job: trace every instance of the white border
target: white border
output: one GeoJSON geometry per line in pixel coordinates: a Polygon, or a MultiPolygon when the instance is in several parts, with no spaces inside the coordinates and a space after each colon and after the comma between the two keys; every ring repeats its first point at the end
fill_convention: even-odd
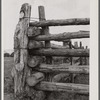
{"type": "Polygon", "coordinates": [[[4,45],[3,41],[4,37],[3,32],[3,0],[1,0],[1,9],[2,7],[1,12],[1,19],[2,17],[1,22],[1,34],[2,32],[1,37],[1,43],[2,41],[1,46],[1,59],[2,57],[1,66],[1,100],[4,100],[4,48],[3,43],[4,45]]]}
{"type": "Polygon", "coordinates": [[[1,34],[2,32],[1,37],[1,43],[2,41],[1,46],[1,59],[2,57],[1,66],[1,100],[4,100],[4,50],[3,46],[4,48],[3,43],[4,45],[3,40],[4,39],[3,36],[4,38],[3,31],[3,0],[1,0],[1,9],[2,7],[1,12],[1,19],[2,17],[1,22],[1,34]]]}
{"type": "MultiPolygon", "coordinates": [[[[90,100],[99,100],[98,97],[98,0],[90,0],[90,23],[91,21],[90,26],[90,100]]],[[[2,43],[1,44],[2,49],[1,50],[1,56],[2,60],[1,65],[2,63],[1,72],[1,76],[2,74],[1,81],[2,79],[1,86],[2,84],[1,89],[2,100],[4,100],[4,82],[3,84],[4,80],[4,59],[3,55],[4,57],[3,52],[4,54],[3,50],[4,52],[3,45],[3,36],[4,38],[2,29],[4,28],[2,27],[1,28],[1,32],[2,30],[1,34],[2,33],[1,36],[2,43]]],[[[3,26],[3,22],[2,23],[3,19],[2,15],[1,13],[2,20],[1,18],[1,23],[2,25],[3,26]]],[[[1,6],[3,6],[2,0],[1,2],[1,6]]],[[[2,10],[3,12],[3,9],[2,10]]]]}
{"type": "Polygon", "coordinates": [[[98,0],[91,0],[90,3],[90,100],[99,100],[98,97],[98,0]]]}

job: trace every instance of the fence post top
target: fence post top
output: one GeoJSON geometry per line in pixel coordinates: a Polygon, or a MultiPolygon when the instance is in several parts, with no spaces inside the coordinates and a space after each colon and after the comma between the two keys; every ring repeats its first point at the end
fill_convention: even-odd
{"type": "Polygon", "coordinates": [[[23,3],[25,4],[22,4],[20,12],[20,20],[22,18],[26,18],[30,17],[31,12],[30,14],[31,10],[31,5],[27,3],[23,3]]]}

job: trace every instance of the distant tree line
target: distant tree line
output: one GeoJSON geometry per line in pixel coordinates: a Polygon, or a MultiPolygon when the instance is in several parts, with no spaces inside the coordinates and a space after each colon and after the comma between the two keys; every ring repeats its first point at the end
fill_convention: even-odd
{"type": "Polygon", "coordinates": [[[14,52],[10,53],[12,54],[6,53],[4,53],[4,57],[14,57],[14,52]]]}

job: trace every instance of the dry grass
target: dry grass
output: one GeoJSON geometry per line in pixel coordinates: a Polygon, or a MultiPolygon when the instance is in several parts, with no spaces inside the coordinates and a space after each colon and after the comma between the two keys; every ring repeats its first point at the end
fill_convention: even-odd
{"type": "Polygon", "coordinates": [[[14,62],[13,57],[5,57],[4,60],[4,100],[14,100],[13,97],[13,81],[11,77],[11,70],[14,65],[14,62]]]}
{"type": "MultiPolygon", "coordinates": [[[[4,60],[4,100],[14,100],[13,93],[13,81],[11,77],[11,70],[14,65],[14,62],[13,57],[5,57],[4,60]]],[[[75,95],[68,93],[52,92],[52,94],[51,92],[46,100],[88,100],[89,97],[88,96],[80,95],[75,95]]],[[[79,76],[75,78],[75,83],[88,84],[90,83],[88,83],[89,81],[88,77],[89,79],[89,77],[82,74],[83,75],[79,75],[79,76]]],[[[74,59],[75,61],[78,59],[74,59]]],[[[76,64],[80,64],[78,63],[80,62],[76,63],[76,64]]]]}

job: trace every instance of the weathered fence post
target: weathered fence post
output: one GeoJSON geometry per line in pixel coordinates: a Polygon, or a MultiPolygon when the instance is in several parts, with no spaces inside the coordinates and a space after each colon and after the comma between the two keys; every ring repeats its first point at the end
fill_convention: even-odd
{"type": "MultiPolygon", "coordinates": [[[[45,17],[45,11],[43,6],[39,6],[38,11],[39,9],[39,20],[41,21],[46,20],[45,17]]],[[[42,34],[44,35],[48,35],[49,33],[49,27],[47,25],[46,27],[42,27],[42,34]]],[[[47,64],[51,64],[52,62],[52,56],[46,56],[46,62],[47,64]]],[[[50,41],[45,41],[45,46],[46,48],[50,48],[51,46],[50,41]]]]}
{"type": "MultiPolygon", "coordinates": [[[[69,44],[69,48],[72,49],[72,43],[70,39],[69,44]]],[[[71,66],[73,62],[72,61],[73,58],[71,57],[70,56],[71,66]]]]}
{"type": "MultiPolygon", "coordinates": [[[[45,15],[45,11],[44,6],[40,6],[38,7],[39,15],[39,20],[41,21],[46,20],[45,15]]],[[[49,35],[49,27],[47,25],[46,27],[42,27],[42,35],[49,35]]],[[[52,64],[52,56],[46,56],[46,64],[52,64]]],[[[50,41],[45,41],[45,48],[50,48],[51,46],[50,41]]],[[[46,80],[51,80],[52,79],[50,74],[46,73],[46,80]]],[[[46,99],[48,94],[49,96],[49,91],[47,94],[46,92],[46,99]]]]}
{"type": "Polygon", "coordinates": [[[22,5],[20,12],[20,16],[19,21],[16,27],[14,38],[14,64],[15,64],[13,72],[12,72],[14,76],[14,91],[15,97],[19,97],[21,100],[20,95],[23,99],[23,93],[28,90],[27,86],[26,85],[26,78],[30,73],[30,71],[27,65],[28,52],[27,47],[28,49],[27,45],[28,47],[28,39],[27,32],[29,25],[30,18],[31,12],[31,6],[27,3],[26,3],[22,5]]]}
{"type": "MultiPolygon", "coordinates": [[[[88,63],[88,57],[85,57],[85,65],[89,64],[88,63]]],[[[86,49],[88,49],[88,46],[86,46],[86,49]]]]}
{"type": "MultiPolygon", "coordinates": [[[[49,32],[49,24],[50,26],[69,25],[85,25],[89,24],[89,19],[72,19],[66,20],[46,21],[44,8],[43,6],[39,6],[38,11],[39,9],[39,22],[35,22],[31,23],[30,20],[31,10],[31,6],[27,3],[26,3],[22,5],[20,12],[20,16],[19,21],[16,28],[14,38],[14,62],[15,66],[14,66],[12,71],[12,75],[14,79],[14,89],[15,99],[20,100],[49,100],[49,94],[51,97],[53,93],[55,95],[53,91],[57,91],[57,95],[59,91],[63,96],[63,92],[73,93],[73,95],[71,93],[71,98],[74,94],[78,93],[85,94],[89,94],[89,86],[84,84],[73,84],[76,82],[75,79],[76,74],[88,74],[89,70],[88,66],[72,66],[73,60],[72,62],[72,57],[89,57],[89,50],[87,49],[82,49],[82,43],[80,43],[80,45],[81,49],[80,50],[77,43],[77,41],[75,46],[73,46],[70,39],[81,38],[89,38],[89,32],[87,31],[82,31],[69,33],[65,33],[58,35],[50,35],[49,32]],[[71,67],[66,64],[57,64],[53,65],[52,62],[52,56],[60,56],[69,57],[71,62],[71,67]],[[50,40],[61,41],[63,41],[63,47],[61,46],[62,47],[57,46],[55,47],[50,45],[50,40]],[[41,64],[43,59],[42,55],[43,56],[46,56],[46,64],[41,64]],[[43,42],[40,41],[45,41],[45,45],[43,42]],[[34,24],[34,23],[38,23],[39,24],[34,24]],[[69,45],[68,47],[65,45],[69,45]],[[42,22],[42,27],[41,25],[42,22]]],[[[68,94],[66,97],[69,98],[68,94]]],[[[87,83],[88,85],[88,80],[87,83]]]]}
{"type": "MultiPolygon", "coordinates": [[[[80,65],[82,65],[83,64],[82,59],[82,57],[80,57],[80,65]]],[[[82,47],[82,42],[80,42],[80,50],[82,47]]]]}
{"type": "MultiPolygon", "coordinates": [[[[63,46],[66,47],[70,48],[69,47],[69,45],[70,39],[66,40],[63,41],[63,46]]],[[[65,57],[63,59],[63,63],[64,63],[68,62],[66,60],[69,58],[65,57]]]]}

